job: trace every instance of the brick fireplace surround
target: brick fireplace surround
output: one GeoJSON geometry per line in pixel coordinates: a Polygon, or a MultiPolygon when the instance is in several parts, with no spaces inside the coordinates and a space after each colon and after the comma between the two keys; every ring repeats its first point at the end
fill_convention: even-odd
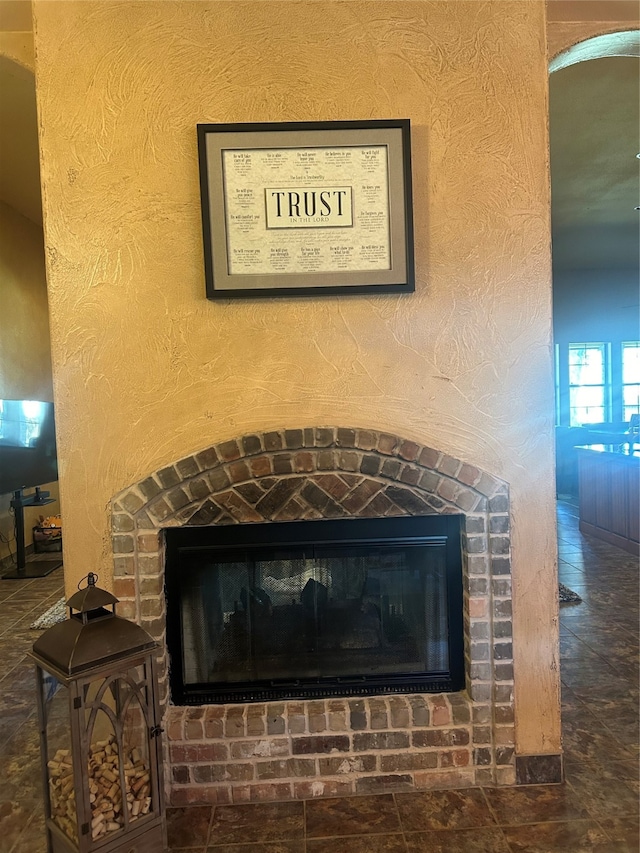
{"type": "Polygon", "coordinates": [[[318,427],[252,434],[214,446],[177,461],[118,494],[112,501],[114,592],[120,600],[118,614],[137,620],[165,646],[163,528],[187,525],[211,525],[332,518],[464,513],[463,551],[466,691],[454,694],[422,694],[192,707],[174,707],[169,696],[167,651],[161,658],[161,690],[167,746],[167,781],[170,804],[257,802],[387,791],[515,784],[509,501],[507,485],[477,468],[432,449],[390,434],[354,428],[318,427]]]}

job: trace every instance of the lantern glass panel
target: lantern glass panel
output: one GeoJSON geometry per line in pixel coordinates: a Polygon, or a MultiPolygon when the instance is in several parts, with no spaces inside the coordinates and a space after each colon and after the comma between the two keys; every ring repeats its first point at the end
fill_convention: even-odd
{"type": "MultiPolygon", "coordinates": [[[[108,705],[98,706],[96,701],[89,721],[89,745],[88,764],[89,796],[91,808],[91,833],[94,841],[122,829],[124,821],[122,812],[121,761],[115,722],[112,711],[108,705]]],[[[107,700],[112,697],[110,690],[99,691],[100,698],[107,700]]]]}
{"type": "Polygon", "coordinates": [[[77,844],[78,840],[76,806],[72,757],[72,747],[68,689],[51,674],[42,669],[42,704],[46,734],[46,756],[47,780],[51,818],[67,837],[77,844]]]}
{"type": "Polygon", "coordinates": [[[122,692],[124,715],[123,735],[128,817],[131,822],[155,810],[155,804],[152,799],[150,775],[149,732],[151,727],[147,716],[148,710],[144,702],[144,686],[129,680],[123,684],[122,692]]]}
{"type": "Polygon", "coordinates": [[[96,841],[127,827],[145,816],[158,811],[151,781],[150,732],[153,727],[153,712],[150,668],[148,664],[139,664],[119,673],[85,682],[83,686],[85,724],[89,748],[88,761],[92,838],[96,841]]]}

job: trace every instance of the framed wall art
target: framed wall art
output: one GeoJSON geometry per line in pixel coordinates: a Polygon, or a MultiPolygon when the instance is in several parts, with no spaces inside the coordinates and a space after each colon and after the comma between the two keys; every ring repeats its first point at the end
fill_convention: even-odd
{"type": "Polygon", "coordinates": [[[218,298],[316,295],[329,294],[413,292],[414,286],[410,132],[409,119],[390,120],[283,123],[203,124],[197,126],[207,298],[218,298]]]}

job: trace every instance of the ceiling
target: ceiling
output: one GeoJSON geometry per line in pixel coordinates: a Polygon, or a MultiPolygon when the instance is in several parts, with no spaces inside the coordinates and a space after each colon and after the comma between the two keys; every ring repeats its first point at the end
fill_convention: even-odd
{"type": "Polygon", "coordinates": [[[555,270],[574,269],[638,269],[640,211],[634,208],[640,205],[640,160],[636,156],[640,151],[640,62],[639,58],[617,56],[580,62],[552,73],[549,85],[553,260],[555,270]]]}

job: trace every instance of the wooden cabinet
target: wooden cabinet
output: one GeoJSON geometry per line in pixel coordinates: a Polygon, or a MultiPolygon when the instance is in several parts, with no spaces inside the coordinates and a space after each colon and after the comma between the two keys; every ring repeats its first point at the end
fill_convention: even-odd
{"type": "Polygon", "coordinates": [[[624,549],[635,555],[640,554],[640,457],[637,452],[628,452],[628,445],[623,445],[627,452],[606,449],[602,446],[577,448],[578,456],[580,530],[624,549]]]}

